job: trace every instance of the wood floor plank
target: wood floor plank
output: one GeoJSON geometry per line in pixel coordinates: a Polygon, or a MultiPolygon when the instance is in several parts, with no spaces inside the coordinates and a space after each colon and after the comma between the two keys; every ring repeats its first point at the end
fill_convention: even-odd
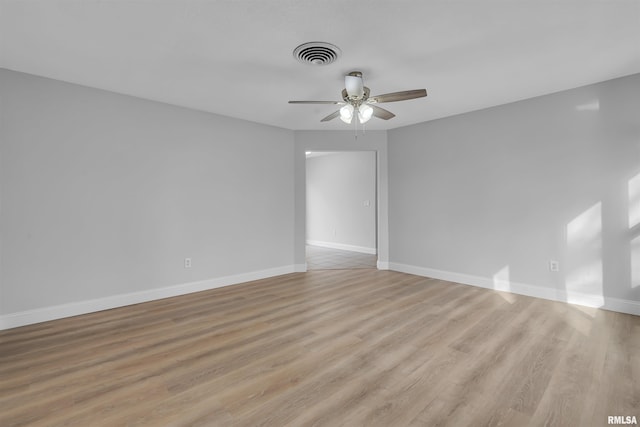
{"type": "Polygon", "coordinates": [[[313,271],[293,274],[49,322],[0,332],[0,426],[284,426],[430,426],[435,425],[570,426],[605,426],[607,415],[640,415],[640,317],[487,290],[397,272],[362,269],[313,271]]]}

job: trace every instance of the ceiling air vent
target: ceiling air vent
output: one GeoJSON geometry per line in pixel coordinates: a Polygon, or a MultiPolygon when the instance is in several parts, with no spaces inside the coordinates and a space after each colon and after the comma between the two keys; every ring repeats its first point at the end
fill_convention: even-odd
{"type": "Polygon", "coordinates": [[[300,62],[313,65],[327,65],[336,61],[341,54],[341,50],[337,46],[324,42],[308,42],[300,45],[294,49],[293,56],[300,62]]]}

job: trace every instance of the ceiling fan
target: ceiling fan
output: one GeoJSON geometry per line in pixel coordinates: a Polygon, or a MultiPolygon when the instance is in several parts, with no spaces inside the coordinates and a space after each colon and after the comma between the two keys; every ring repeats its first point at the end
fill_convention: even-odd
{"type": "Polygon", "coordinates": [[[338,117],[346,123],[351,123],[354,116],[357,116],[359,123],[364,124],[373,116],[384,120],[388,120],[396,116],[393,113],[376,105],[380,103],[402,101],[428,96],[426,90],[422,89],[404,91],[372,96],[368,87],[364,86],[361,71],[352,71],[345,76],[345,87],[342,91],[342,97],[343,101],[289,101],[290,104],[326,104],[343,105],[340,109],[323,118],[320,122],[326,122],[338,117]]]}

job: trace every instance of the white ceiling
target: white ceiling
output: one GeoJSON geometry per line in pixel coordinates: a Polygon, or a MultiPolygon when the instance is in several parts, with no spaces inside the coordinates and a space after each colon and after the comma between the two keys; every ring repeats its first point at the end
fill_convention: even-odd
{"type": "Polygon", "coordinates": [[[640,0],[489,0],[485,1],[367,0],[109,0],[0,0],[0,67],[290,129],[345,129],[349,126],[338,120],[321,124],[320,119],[334,110],[332,105],[289,105],[287,100],[339,100],[345,73],[360,69],[372,95],[403,90],[427,88],[428,98],[381,105],[398,115],[388,122],[373,118],[366,129],[389,129],[550,93],[640,72],[640,0]],[[332,65],[314,66],[298,63],[291,54],[296,45],[310,41],[327,41],[342,48],[342,57],[332,65]]]}

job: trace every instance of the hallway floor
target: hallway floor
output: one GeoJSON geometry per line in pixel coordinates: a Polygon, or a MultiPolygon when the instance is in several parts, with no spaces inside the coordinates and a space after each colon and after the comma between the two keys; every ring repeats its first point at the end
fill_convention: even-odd
{"type": "Polygon", "coordinates": [[[306,250],[306,258],[308,270],[352,269],[376,269],[377,256],[375,255],[343,250],[334,249],[316,246],[307,245],[306,250]]]}

